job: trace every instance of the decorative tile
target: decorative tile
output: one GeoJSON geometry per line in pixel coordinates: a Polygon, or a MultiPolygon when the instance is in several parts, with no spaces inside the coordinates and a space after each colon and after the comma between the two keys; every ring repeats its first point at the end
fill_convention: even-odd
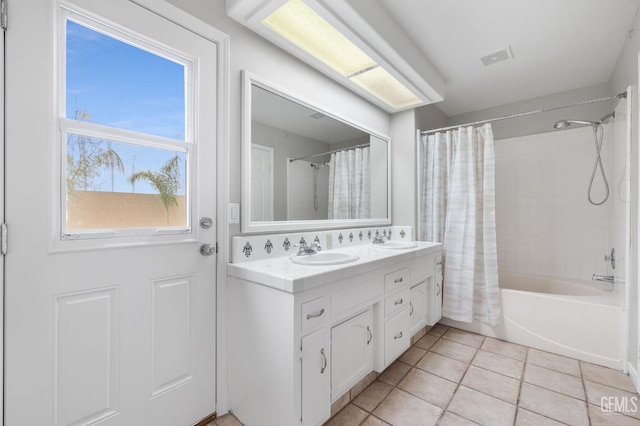
{"type": "Polygon", "coordinates": [[[349,242],[353,242],[354,238],[354,236],[352,232],[350,232],[348,238],[349,238],[349,242]]]}
{"type": "Polygon", "coordinates": [[[406,236],[406,232],[403,230],[401,230],[399,236],[400,234],[401,239],[404,239],[406,236]]]}
{"type": "Polygon", "coordinates": [[[291,243],[288,237],[285,237],[283,242],[282,246],[285,251],[289,251],[291,247],[291,243]]]}
{"type": "Polygon", "coordinates": [[[267,239],[267,242],[265,243],[264,250],[268,253],[266,254],[271,254],[272,251],[274,246],[273,245],[270,239],[267,239]]]}
{"type": "Polygon", "coordinates": [[[372,236],[372,234],[371,230],[368,230],[368,231],[367,235],[369,240],[371,240],[372,236]]]}
{"type": "Polygon", "coordinates": [[[242,251],[243,251],[244,256],[248,258],[249,257],[251,256],[253,249],[250,243],[249,242],[245,242],[247,243],[244,246],[242,251]]]}
{"type": "Polygon", "coordinates": [[[339,233],[338,240],[340,244],[342,244],[344,239],[343,235],[341,234],[343,233],[339,233]]]}
{"type": "Polygon", "coordinates": [[[363,240],[363,235],[362,231],[359,231],[358,237],[360,242],[361,241],[363,240]]]}

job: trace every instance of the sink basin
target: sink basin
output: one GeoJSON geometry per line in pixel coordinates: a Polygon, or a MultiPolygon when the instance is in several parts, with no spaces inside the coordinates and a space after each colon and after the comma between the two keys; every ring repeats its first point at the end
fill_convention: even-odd
{"type": "Polygon", "coordinates": [[[379,244],[375,244],[371,243],[371,246],[375,248],[386,249],[399,250],[415,248],[419,245],[415,242],[395,241],[386,241],[385,243],[379,244]]]}
{"type": "Polygon", "coordinates": [[[318,266],[342,264],[354,262],[359,259],[359,256],[346,253],[332,252],[321,252],[311,255],[298,256],[296,255],[290,256],[290,260],[294,263],[304,265],[318,266]]]}

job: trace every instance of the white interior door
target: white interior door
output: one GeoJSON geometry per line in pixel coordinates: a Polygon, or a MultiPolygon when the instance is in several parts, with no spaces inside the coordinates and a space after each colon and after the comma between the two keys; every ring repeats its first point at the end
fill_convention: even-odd
{"type": "Polygon", "coordinates": [[[216,227],[200,227],[200,217],[215,216],[216,88],[217,45],[127,0],[64,2],[64,7],[52,0],[11,1],[11,27],[7,33],[6,220],[12,237],[6,259],[5,342],[5,420],[7,425],[190,425],[215,411],[215,255],[200,255],[201,244],[216,244],[216,227]]]}

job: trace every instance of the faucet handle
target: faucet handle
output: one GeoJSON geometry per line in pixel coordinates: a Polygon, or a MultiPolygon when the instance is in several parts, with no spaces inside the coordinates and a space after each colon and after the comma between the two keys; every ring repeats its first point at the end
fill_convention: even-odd
{"type": "Polygon", "coordinates": [[[322,247],[319,241],[315,241],[315,240],[311,243],[310,248],[315,250],[316,251],[321,251],[322,249],[322,247]]]}

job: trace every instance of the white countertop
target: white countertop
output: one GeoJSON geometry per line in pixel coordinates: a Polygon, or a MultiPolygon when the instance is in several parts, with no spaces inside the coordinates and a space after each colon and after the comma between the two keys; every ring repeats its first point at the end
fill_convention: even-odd
{"type": "Polygon", "coordinates": [[[288,256],[237,263],[230,263],[227,268],[229,276],[257,283],[288,292],[295,293],[376,269],[392,265],[398,262],[409,260],[440,250],[442,243],[417,242],[417,247],[409,249],[398,250],[375,248],[369,244],[365,244],[329,250],[326,251],[347,253],[359,256],[358,260],[350,263],[331,265],[304,265],[292,263],[288,256]]]}

